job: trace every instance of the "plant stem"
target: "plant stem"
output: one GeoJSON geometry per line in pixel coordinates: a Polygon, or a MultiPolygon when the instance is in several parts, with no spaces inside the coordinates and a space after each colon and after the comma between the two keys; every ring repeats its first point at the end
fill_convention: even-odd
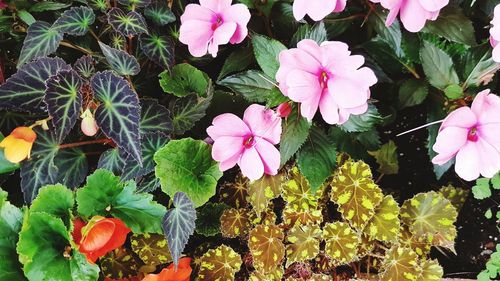
{"type": "Polygon", "coordinates": [[[80,46],[74,44],[70,42],[64,40],[60,42],[60,45],[68,47],[73,49],[78,50],[86,54],[91,55],[93,54],[93,52],[87,49],[80,46]]]}
{"type": "Polygon", "coordinates": [[[89,32],[92,36],[93,37],[99,42],[100,42],[100,40],[98,36],[96,35],[92,29],[89,29],[89,32]]]}
{"type": "Polygon", "coordinates": [[[382,175],[381,173],[377,179],[376,179],[375,183],[378,184],[380,180],[384,177],[385,174],[383,172],[382,175]]]}
{"type": "Polygon", "coordinates": [[[75,147],[92,144],[103,144],[103,145],[107,144],[112,143],[112,140],[105,138],[106,139],[101,139],[85,141],[73,143],[70,143],[59,145],[59,149],[62,149],[75,147]]]}

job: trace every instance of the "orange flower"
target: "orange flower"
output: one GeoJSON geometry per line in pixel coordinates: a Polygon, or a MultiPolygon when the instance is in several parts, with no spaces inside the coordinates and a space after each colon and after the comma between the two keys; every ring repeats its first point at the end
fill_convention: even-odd
{"type": "Polygon", "coordinates": [[[117,279],[105,278],[104,281],[139,281],[141,280],[137,277],[133,277],[131,278],[127,278],[117,279]]]}
{"type": "Polygon", "coordinates": [[[31,150],[34,142],[37,136],[35,132],[31,128],[27,127],[17,127],[12,131],[10,135],[4,138],[0,143],[0,148],[4,148],[4,152],[5,158],[9,161],[13,163],[18,163],[25,159],[30,157],[31,150]]]}
{"type": "Polygon", "coordinates": [[[150,274],[145,277],[142,281],[189,281],[192,271],[190,264],[191,262],[191,258],[186,257],[180,259],[177,271],[175,271],[173,262],[170,266],[164,269],[158,274],[150,274]]]}
{"type": "Polygon", "coordinates": [[[120,220],[115,218],[107,218],[96,216],[89,221],[89,223],[78,231],[80,224],[75,221],[75,230],[72,236],[77,244],[79,241],[79,249],[81,253],[85,254],[89,262],[94,263],[99,258],[105,255],[109,252],[120,247],[124,244],[128,234],[131,230],[120,220]]]}

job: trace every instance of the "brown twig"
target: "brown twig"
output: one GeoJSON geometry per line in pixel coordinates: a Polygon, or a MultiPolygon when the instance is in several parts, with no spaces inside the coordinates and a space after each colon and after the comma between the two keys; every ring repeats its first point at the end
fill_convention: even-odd
{"type": "Polygon", "coordinates": [[[59,149],[64,149],[68,148],[77,147],[85,145],[96,144],[101,144],[105,145],[113,142],[111,141],[113,140],[106,138],[105,139],[101,139],[85,141],[80,142],[63,144],[59,145],[59,149]]]}

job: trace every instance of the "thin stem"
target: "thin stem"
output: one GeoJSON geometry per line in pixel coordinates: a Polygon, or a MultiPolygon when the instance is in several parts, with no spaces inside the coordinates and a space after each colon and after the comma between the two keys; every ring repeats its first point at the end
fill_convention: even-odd
{"type": "Polygon", "coordinates": [[[425,128],[429,126],[441,123],[445,120],[443,119],[441,120],[440,120],[428,123],[423,125],[406,131],[398,134],[399,135],[395,135],[398,137],[406,134],[412,132],[419,130],[423,128],[425,128]]]}
{"type": "Polygon", "coordinates": [[[100,42],[100,40],[98,36],[96,35],[92,29],[89,29],[89,33],[99,42],[100,42]]]}
{"type": "Polygon", "coordinates": [[[94,144],[104,144],[102,145],[108,144],[112,142],[112,140],[105,138],[106,139],[101,139],[85,141],[73,143],[70,143],[59,145],[59,149],[63,149],[68,148],[77,147],[85,145],[94,144]]]}
{"type": "Polygon", "coordinates": [[[369,253],[368,256],[377,258],[381,259],[385,259],[385,258],[384,256],[373,253],[369,253]]]}
{"type": "Polygon", "coordinates": [[[74,44],[70,42],[64,40],[60,42],[60,45],[71,48],[77,50],[78,50],[86,54],[91,55],[93,54],[93,52],[87,49],[80,46],[74,44]]]}
{"type": "Polygon", "coordinates": [[[128,76],[127,74],[126,79],[129,83],[131,88],[132,88],[133,91],[137,93],[137,92],[133,84],[129,75],[128,76]]]}
{"type": "Polygon", "coordinates": [[[376,179],[375,183],[378,184],[382,178],[383,178],[385,174],[383,172],[382,175],[381,173],[377,179],[376,179]]]}

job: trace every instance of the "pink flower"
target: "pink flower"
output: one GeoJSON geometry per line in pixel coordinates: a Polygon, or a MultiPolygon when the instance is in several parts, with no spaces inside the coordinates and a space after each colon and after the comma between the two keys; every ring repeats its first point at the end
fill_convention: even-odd
{"type": "Polygon", "coordinates": [[[406,29],[411,32],[418,32],[423,28],[427,20],[436,20],[439,14],[440,10],[448,4],[450,0],[370,0],[375,3],[380,3],[385,8],[390,10],[386,20],[386,26],[390,26],[398,14],[400,14],[400,18],[405,28],[406,29]]]}
{"type": "Polygon", "coordinates": [[[293,4],[293,14],[296,20],[299,21],[304,18],[306,14],[315,21],[319,21],[328,15],[333,12],[340,12],[344,10],[346,6],[346,0],[295,0],[293,4]]]}
{"type": "Polygon", "coordinates": [[[433,150],[439,154],[432,159],[433,164],[442,165],[455,158],[455,171],[462,178],[469,181],[476,179],[481,175],[490,178],[494,176],[500,169],[500,97],[493,94],[489,94],[490,90],[484,90],[477,95],[474,100],[471,108],[467,107],[462,107],[451,112],[442,123],[433,150]]]}
{"type": "Polygon", "coordinates": [[[376,83],[377,79],[372,70],[366,67],[359,68],[365,63],[362,55],[351,55],[346,44],[338,41],[328,42],[323,42],[320,46],[313,40],[306,39],[299,42],[296,48],[282,51],[279,55],[280,67],[276,75],[281,91],[293,101],[300,103],[301,115],[310,120],[312,119],[319,108],[323,118],[328,124],[343,124],[351,114],[357,115],[366,112],[368,106],[367,101],[370,95],[369,87],[376,83]]]}
{"type": "Polygon", "coordinates": [[[214,141],[212,152],[212,158],[220,163],[220,171],[228,170],[238,164],[243,174],[251,180],[256,180],[262,177],[264,173],[271,175],[276,175],[280,164],[280,153],[274,145],[279,144],[282,129],[281,126],[281,118],[271,110],[257,104],[252,104],[245,110],[243,120],[231,113],[225,113],[214,118],[213,125],[207,128],[207,133],[214,141]]]}
{"type": "Polygon", "coordinates": [[[0,1],[0,10],[4,9],[8,7],[8,4],[5,3],[1,0],[0,1]]]}
{"type": "Polygon", "coordinates": [[[493,48],[492,57],[495,62],[500,62],[500,47],[498,47],[498,44],[500,40],[500,4],[499,4],[495,7],[494,12],[494,16],[491,22],[492,26],[492,27],[489,32],[490,32],[490,43],[493,48]]]}
{"type": "Polygon", "coordinates": [[[182,43],[187,44],[190,52],[193,56],[198,57],[204,56],[208,52],[214,57],[216,57],[219,45],[223,45],[228,43],[235,44],[242,42],[248,33],[247,25],[251,16],[247,7],[243,4],[239,4],[231,5],[232,0],[200,0],[201,5],[193,4],[187,5],[181,19],[180,35],[179,39],[182,43]]]}

